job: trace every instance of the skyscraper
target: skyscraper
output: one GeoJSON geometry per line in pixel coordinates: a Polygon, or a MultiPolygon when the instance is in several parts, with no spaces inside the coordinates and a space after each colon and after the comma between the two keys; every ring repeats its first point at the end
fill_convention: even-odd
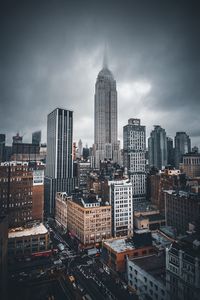
{"type": "Polygon", "coordinates": [[[41,141],[41,131],[35,131],[37,132],[33,132],[32,135],[32,144],[39,145],[40,145],[41,141]]]}
{"type": "Polygon", "coordinates": [[[174,164],[174,152],[173,143],[173,139],[169,137],[167,137],[167,164],[172,166],[173,168],[174,164]]]}
{"type": "Polygon", "coordinates": [[[137,209],[145,202],[146,198],[146,161],[145,157],[146,147],[146,130],[145,126],[140,125],[140,119],[128,119],[128,125],[124,126],[123,131],[124,165],[127,169],[130,180],[133,186],[133,205],[134,209],[137,209]]]}
{"type": "Polygon", "coordinates": [[[182,158],[183,154],[185,154],[191,152],[191,142],[189,136],[184,132],[177,132],[175,138],[175,162],[176,168],[179,168],[179,164],[182,162],[182,158]]]}
{"type": "Polygon", "coordinates": [[[47,158],[45,180],[45,214],[54,214],[55,204],[55,196],[56,192],[70,192],[73,188],[75,184],[73,178],[72,156],[73,120],[73,112],[71,111],[59,108],[58,107],[48,115],[47,126],[47,158]]]}
{"type": "Polygon", "coordinates": [[[99,167],[99,161],[106,159],[110,159],[117,163],[118,159],[119,145],[117,139],[118,135],[117,120],[117,97],[116,82],[112,74],[107,65],[106,58],[104,57],[103,69],[99,72],[96,83],[95,88],[95,110],[94,114],[95,124],[95,134],[94,138],[95,148],[95,164],[98,169],[99,167]]]}
{"type": "Polygon", "coordinates": [[[149,165],[152,166],[157,167],[155,168],[161,169],[165,166],[167,165],[167,141],[165,129],[158,125],[155,125],[153,130],[148,140],[149,161],[149,165]]]}

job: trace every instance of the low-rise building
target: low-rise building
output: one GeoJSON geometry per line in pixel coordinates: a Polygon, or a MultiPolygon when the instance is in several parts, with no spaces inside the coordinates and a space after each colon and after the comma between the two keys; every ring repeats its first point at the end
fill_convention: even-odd
{"type": "Polygon", "coordinates": [[[105,263],[115,271],[124,272],[125,270],[126,261],[126,257],[132,258],[135,257],[140,257],[142,256],[151,254],[156,252],[155,248],[152,245],[152,239],[151,234],[149,231],[145,231],[139,230],[137,234],[136,232],[132,238],[114,238],[103,242],[102,249],[102,257],[105,263]]]}
{"type": "Polygon", "coordinates": [[[81,244],[81,248],[82,247],[94,246],[103,240],[111,237],[111,207],[108,202],[104,204],[101,203],[101,199],[92,198],[88,196],[88,198],[80,198],[72,197],[72,199],[68,199],[67,210],[68,211],[67,218],[67,223],[68,229],[71,235],[77,238],[81,244]]]}
{"type": "Polygon", "coordinates": [[[162,300],[167,299],[166,288],[165,253],[160,253],[157,255],[151,255],[144,257],[131,259],[127,256],[127,273],[128,283],[129,287],[136,291],[137,295],[138,295],[139,299],[153,299],[162,300]]]}
{"type": "Polygon", "coordinates": [[[16,257],[29,256],[33,254],[38,252],[47,251],[49,248],[49,234],[47,229],[41,222],[40,224],[36,224],[31,227],[26,227],[28,228],[21,227],[10,229],[9,233],[8,234],[8,256],[11,258],[16,257]]]}
{"type": "Polygon", "coordinates": [[[167,290],[169,293],[169,300],[196,300],[200,299],[200,241],[199,237],[191,235],[185,238],[178,242],[174,242],[171,246],[166,249],[166,276],[167,290]]]}
{"type": "Polygon", "coordinates": [[[165,194],[165,207],[166,221],[166,225],[168,225],[172,226],[176,228],[178,234],[181,233],[185,233],[188,229],[189,223],[193,221],[196,221],[200,219],[200,194],[193,193],[182,191],[176,191],[172,190],[170,191],[166,191],[165,194]]]}

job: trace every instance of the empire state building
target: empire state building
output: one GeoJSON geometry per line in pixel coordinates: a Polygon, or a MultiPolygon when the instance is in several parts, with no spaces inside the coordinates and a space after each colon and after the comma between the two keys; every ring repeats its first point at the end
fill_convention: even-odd
{"type": "Polygon", "coordinates": [[[113,76],[107,65],[106,59],[104,56],[103,68],[98,74],[95,86],[95,112],[94,110],[95,128],[94,132],[95,134],[94,138],[95,146],[95,165],[98,169],[100,161],[107,159],[111,160],[114,162],[118,162],[119,146],[118,138],[118,134],[117,107],[117,97],[116,82],[113,76]]]}

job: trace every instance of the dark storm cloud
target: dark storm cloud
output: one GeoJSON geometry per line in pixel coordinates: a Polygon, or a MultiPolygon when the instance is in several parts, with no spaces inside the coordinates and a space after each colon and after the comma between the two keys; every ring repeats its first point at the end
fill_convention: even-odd
{"type": "Polygon", "coordinates": [[[74,139],[82,138],[86,142],[93,143],[93,116],[94,88],[96,77],[101,66],[104,44],[107,43],[109,50],[109,65],[117,81],[118,90],[119,118],[119,132],[122,139],[122,127],[130,117],[140,117],[143,124],[147,125],[148,134],[154,124],[159,124],[164,127],[170,136],[174,136],[176,131],[184,130],[194,137],[193,142],[199,144],[200,98],[199,84],[200,72],[200,17],[198,1],[59,1],[7,1],[1,5],[0,90],[0,131],[6,133],[9,139],[18,130],[25,135],[25,139],[30,139],[30,132],[41,128],[45,140],[46,130],[46,117],[49,112],[58,106],[74,110],[74,139]]]}

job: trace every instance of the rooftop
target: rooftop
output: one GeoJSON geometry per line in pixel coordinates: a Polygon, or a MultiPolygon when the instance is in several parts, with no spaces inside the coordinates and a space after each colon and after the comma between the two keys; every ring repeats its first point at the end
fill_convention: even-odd
{"type": "Polygon", "coordinates": [[[165,254],[162,252],[160,252],[159,255],[153,255],[140,258],[135,258],[132,260],[134,264],[138,266],[145,271],[151,275],[158,280],[162,282],[165,280],[165,254]]]}
{"type": "Polygon", "coordinates": [[[117,238],[108,240],[103,243],[108,246],[114,251],[117,253],[123,252],[128,250],[132,250],[143,247],[150,246],[152,245],[152,241],[151,232],[144,230],[146,231],[140,232],[142,233],[135,232],[135,235],[131,238],[117,238]]]}
{"type": "Polygon", "coordinates": [[[49,233],[48,232],[47,228],[42,224],[44,223],[40,223],[40,224],[32,226],[31,228],[25,228],[21,227],[15,228],[10,230],[8,234],[8,238],[12,238],[28,236],[43,234],[49,233]]]}

